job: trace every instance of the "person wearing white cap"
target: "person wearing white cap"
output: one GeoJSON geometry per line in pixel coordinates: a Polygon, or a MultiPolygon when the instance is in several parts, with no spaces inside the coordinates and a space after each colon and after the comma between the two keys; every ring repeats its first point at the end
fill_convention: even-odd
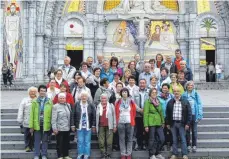
{"type": "Polygon", "coordinates": [[[71,116],[72,112],[70,104],[66,103],[66,94],[64,93],[59,93],[58,96],[58,103],[53,106],[52,113],[52,119],[51,124],[52,122],[52,127],[53,131],[56,136],[57,143],[57,147],[56,145],[58,159],[70,159],[68,150],[69,148],[69,143],[70,139],[69,137],[70,129],[73,124],[72,122],[71,124],[71,116]]]}

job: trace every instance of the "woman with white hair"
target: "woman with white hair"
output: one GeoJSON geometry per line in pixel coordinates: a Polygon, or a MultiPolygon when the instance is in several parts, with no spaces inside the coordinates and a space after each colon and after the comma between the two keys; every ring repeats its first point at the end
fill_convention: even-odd
{"type": "Polygon", "coordinates": [[[24,98],[21,102],[18,111],[18,115],[17,120],[19,124],[23,126],[24,132],[25,152],[30,152],[32,150],[33,146],[33,138],[30,132],[29,123],[30,112],[32,101],[37,98],[38,89],[35,87],[30,87],[28,90],[28,92],[29,96],[24,98]]]}
{"type": "Polygon", "coordinates": [[[53,131],[56,136],[57,143],[57,147],[56,145],[58,159],[71,159],[69,156],[69,150],[68,152],[69,147],[69,143],[70,139],[69,135],[70,131],[70,127],[74,125],[73,124],[71,120],[71,112],[72,114],[70,103],[69,105],[66,101],[66,94],[64,93],[59,93],[58,96],[58,103],[53,106],[52,113],[52,122],[51,120],[52,125],[52,129],[53,131]]]}
{"type": "Polygon", "coordinates": [[[77,129],[77,138],[78,136],[77,147],[78,155],[77,159],[81,159],[83,157],[84,159],[88,159],[90,155],[91,134],[91,128],[93,132],[96,132],[96,127],[95,129],[96,123],[96,112],[95,107],[92,103],[88,102],[88,98],[89,96],[88,92],[84,91],[82,91],[80,97],[80,101],[78,101],[75,105],[73,109],[73,114],[71,119],[74,124],[73,125],[75,126],[72,126],[72,131],[76,131],[74,130],[77,129]]]}
{"type": "Polygon", "coordinates": [[[197,148],[197,124],[198,124],[201,119],[202,121],[203,116],[203,112],[202,103],[201,99],[199,95],[195,89],[194,82],[192,81],[188,81],[186,84],[186,90],[182,96],[183,98],[188,100],[190,104],[192,111],[192,118],[190,126],[188,130],[187,129],[186,138],[188,149],[188,151],[191,151],[191,148],[193,152],[196,152],[197,148]],[[191,131],[192,131],[192,148],[191,145],[191,141],[190,143],[191,137],[190,132],[191,131]],[[190,130],[190,127],[192,129],[190,130]]]}
{"type": "Polygon", "coordinates": [[[96,116],[96,129],[98,134],[99,148],[100,146],[101,156],[102,159],[109,159],[112,152],[113,134],[114,133],[115,133],[117,129],[116,126],[116,121],[115,110],[114,105],[109,103],[108,99],[108,95],[105,93],[103,93],[100,97],[100,101],[101,101],[97,107],[96,116]]]}

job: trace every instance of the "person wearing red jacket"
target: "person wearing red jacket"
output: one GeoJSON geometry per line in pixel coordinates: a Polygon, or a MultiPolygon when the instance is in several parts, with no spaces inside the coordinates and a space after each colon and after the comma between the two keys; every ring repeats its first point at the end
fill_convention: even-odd
{"type": "MultiPolygon", "coordinates": [[[[56,83],[55,87],[59,89],[60,89],[60,85],[63,84],[66,86],[67,90],[68,93],[70,89],[69,86],[68,82],[64,79],[63,79],[62,75],[63,77],[63,71],[60,69],[59,69],[54,73],[55,77],[54,80],[55,78],[56,83]]],[[[48,83],[47,86],[48,89],[50,87],[50,83],[48,83]]]]}
{"type": "MultiPolygon", "coordinates": [[[[66,103],[70,104],[73,109],[74,104],[74,100],[72,95],[68,92],[67,91],[66,85],[64,84],[60,84],[60,93],[66,93],[66,103]]],[[[53,101],[53,105],[54,104],[58,103],[58,94],[54,97],[53,101]]]]}
{"type": "Polygon", "coordinates": [[[132,149],[132,142],[134,130],[135,123],[136,109],[136,105],[134,101],[130,98],[129,90],[127,88],[123,88],[120,93],[122,98],[116,102],[115,106],[116,118],[117,126],[118,124],[119,142],[121,155],[121,159],[131,159],[132,149]]]}

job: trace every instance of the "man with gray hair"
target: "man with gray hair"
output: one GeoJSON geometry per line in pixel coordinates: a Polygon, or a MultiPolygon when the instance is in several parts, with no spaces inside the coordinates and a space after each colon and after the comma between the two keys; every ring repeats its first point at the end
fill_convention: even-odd
{"type": "Polygon", "coordinates": [[[74,75],[76,71],[76,68],[75,67],[70,65],[71,59],[69,56],[66,56],[64,59],[64,65],[60,66],[59,69],[60,69],[64,72],[63,73],[62,77],[66,80],[67,80],[69,85],[74,81],[74,75]]]}
{"type": "Polygon", "coordinates": [[[187,61],[184,60],[180,61],[180,66],[182,71],[184,71],[185,75],[185,79],[188,81],[192,81],[193,79],[193,75],[191,70],[188,66],[187,68],[186,62],[187,61]]]}
{"type": "Polygon", "coordinates": [[[92,65],[93,70],[94,68],[98,68],[102,69],[104,57],[102,54],[97,54],[97,62],[92,65]]]}
{"type": "Polygon", "coordinates": [[[150,78],[152,77],[153,73],[149,72],[151,71],[151,64],[149,63],[145,63],[144,66],[144,72],[142,72],[139,76],[139,82],[141,79],[145,79],[146,80],[146,84],[149,85],[150,83],[150,78]]]}
{"type": "Polygon", "coordinates": [[[164,62],[161,66],[162,69],[164,67],[168,69],[169,73],[169,75],[172,73],[178,73],[178,71],[177,67],[172,61],[172,56],[171,55],[167,55],[166,58],[165,64],[164,62]]]}

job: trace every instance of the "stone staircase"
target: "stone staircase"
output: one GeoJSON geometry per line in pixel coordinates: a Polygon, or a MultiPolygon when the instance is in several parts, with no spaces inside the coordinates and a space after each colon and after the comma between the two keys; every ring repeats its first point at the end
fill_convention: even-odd
{"type": "MultiPolygon", "coordinates": [[[[195,153],[189,153],[189,158],[196,159],[200,157],[214,157],[221,158],[229,156],[229,106],[204,106],[204,118],[198,126],[198,151],[195,153]]],[[[16,122],[17,114],[17,109],[1,109],[1,158],[4,159],[10,158],[13,159],[22,159],[33,158],[33,152],[25,153],[24,148],[23,134],[20,133],[20,129],[18,123],[16,122]]],[[[98,148],[98,144],[96,135],[94,134],[92,137],[92,141],[91,146],[92,150],[91,157],[93,159],[100,159],[100,152],[98,148]]],[[[56,159],[56,152],[55,148],[56,144],[55,138],[53,135],[50,145],[49,143],[48,156],[49,159],[56,159]]],[[[149,158],[147,151],[133,151],[133,159],[145,159],[149,158]]],[[[71,142],[70,156],[74,158],[77,156],[76,144],[75,142],[71,142]]],[[[112,152],[112,159],[118,159],[120,156],[119,152],[112,152]]],[[[169,151],[165,151],[161,153],[167,158],[171,155],[169,151]]]]}

